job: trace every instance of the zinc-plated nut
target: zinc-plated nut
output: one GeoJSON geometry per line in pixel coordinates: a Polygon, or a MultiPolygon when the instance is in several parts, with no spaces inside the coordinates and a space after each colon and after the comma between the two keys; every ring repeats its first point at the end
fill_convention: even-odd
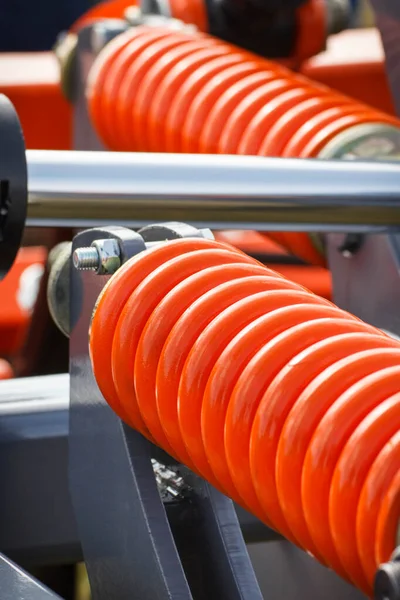
{"type": "Polygon", "coordinates": [[[89,248],[79,248],[74,251],[73,256],[73,264],[77,270],[93,270],[102,275],[112,274],[116,272],[121,265],[121,254],[118,242],[114,239],[95,240],[89,248]]]}
{"type": "Polygon", "coordinates": [[[98,274],[111,274],[116,272],[121,265],[120,250],[118,243],[115,239],[105,239],[103,240],[98,240],[92,243],[92,247],[96,248],[99,258],[99,265],[97,271],[98,274]]]}

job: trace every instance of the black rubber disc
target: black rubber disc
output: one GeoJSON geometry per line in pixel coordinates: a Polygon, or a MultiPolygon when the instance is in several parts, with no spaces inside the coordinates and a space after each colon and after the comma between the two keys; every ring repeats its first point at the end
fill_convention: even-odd
{"type": "Polygon", "coordinates": [[[0,94],[0,280],[5,277],[13,263],[20,246],[26,218],[28,193],[27,186],[27,170],[25,146],[21,125],[16,112],[11,102],[5,96],[0,94]]]}

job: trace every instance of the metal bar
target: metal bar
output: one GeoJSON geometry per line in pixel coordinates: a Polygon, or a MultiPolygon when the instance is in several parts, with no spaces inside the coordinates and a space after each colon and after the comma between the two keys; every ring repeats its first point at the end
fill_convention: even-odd
{"type": "Polygon", "coordinates": [[[30,600],[61,600],[60,596],[56,594],[44,586],[18,566],[13,563],[4,555],[0,554],[0,568],[1,596],[2,600],[18,600],[26,598],[30,600]]]}
{"type": "Polygon", "coordinates": [[[24,378],[0,382],[0,477],[3,483],[3,492],[0,496],[0,549],[12,559],[30,566],[72,563],[83,558],[68,488],[68,429],[69,407],[69,374],[51,376],[24,378]]]}
{"type": "Polygon", "coordinates": [[[98,152],[28,151],[29,196],[28,225],[68,225],[80,227],[118,223],[137,228],[145,223],[176,220],[215,229],[239,226],[244,229],[268,230],[272,229],[334,231],[384,231],[387,227],[400,227],[400,169],[397,163],[284,159],[243,156],[227,156],[115,153],[98,152]]]}

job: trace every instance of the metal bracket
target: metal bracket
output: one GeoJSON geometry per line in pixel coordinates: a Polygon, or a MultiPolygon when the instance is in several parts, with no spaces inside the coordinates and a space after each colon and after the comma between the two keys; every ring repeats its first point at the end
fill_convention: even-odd
{"type": "Polygon", "coordinates": [[[375,600],[400,600],[400,547],[398,547],[393,554],[390,561],[388,563],[381,565],[376,575],[374,585],[374,596],[375,600]]]}
{"type": "MultiPolygon", "coordinates": [[[[131,599],[133,590],[141,600],[160,600],[166,598],[232,600],[261,600],[261,595],[239,526],[233,503],[199,480],[192,481],[190,494],[168,504],[168,518],[158,491],[151,461],[152,447],[144,438],[121,423],[105,402],[94,379],[88,354],[87,334],[94,305],[107,280],[107,276],[71,268],[71,329],[70,346],[71,398],[70,421],[70,483],[71,495],[94,599],[120,600],[131,599]],[[77,303],[74,294],[82,291],[77,303]]],[[[138,235],[122,228],[106,228],[79,233],[73,241],[72,252],[83,246],[88,247],[97,239],[124,239],[127,243],[138,235]]],[[[181,237],[182,229],[173,231],[170,236],[181,237]]]]}
{"type": "Polygon", "coordinates": [[[344,243],[346,237],[341,234],[328,234],[327,239],[327,254],[333,278],[334,302],[339,306],[373,325],[396,335],[400,335],[400,319],[399,315],[400,297],[400,234],[376,235],[364,235],[361,244],[349,251],[344,243]]]}

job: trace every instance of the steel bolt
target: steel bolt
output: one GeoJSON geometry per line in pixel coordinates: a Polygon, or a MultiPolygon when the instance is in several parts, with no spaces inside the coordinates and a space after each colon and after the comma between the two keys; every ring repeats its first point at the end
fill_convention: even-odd
{"type": "Polygon", "coordinates": [[[73,261],[74,267],[78,270],[97,270],[99,265],[99,257],[98,253],[96,249],[92,247],[87,247],[85,248],[79,248],[74,251],[73,256],[73,261]]]}
{"type": "Polygon", "coordinates": [[[117,241],[113,239],[107,239],[103,240],[97,240],[92,243],[91,247],[81,248],[76,249],[73,254],[73,261],[74,267],[78,270],[93,270],[102,275],[114,273],[121,265],[120,251],[119,246],[117,241]]]}

